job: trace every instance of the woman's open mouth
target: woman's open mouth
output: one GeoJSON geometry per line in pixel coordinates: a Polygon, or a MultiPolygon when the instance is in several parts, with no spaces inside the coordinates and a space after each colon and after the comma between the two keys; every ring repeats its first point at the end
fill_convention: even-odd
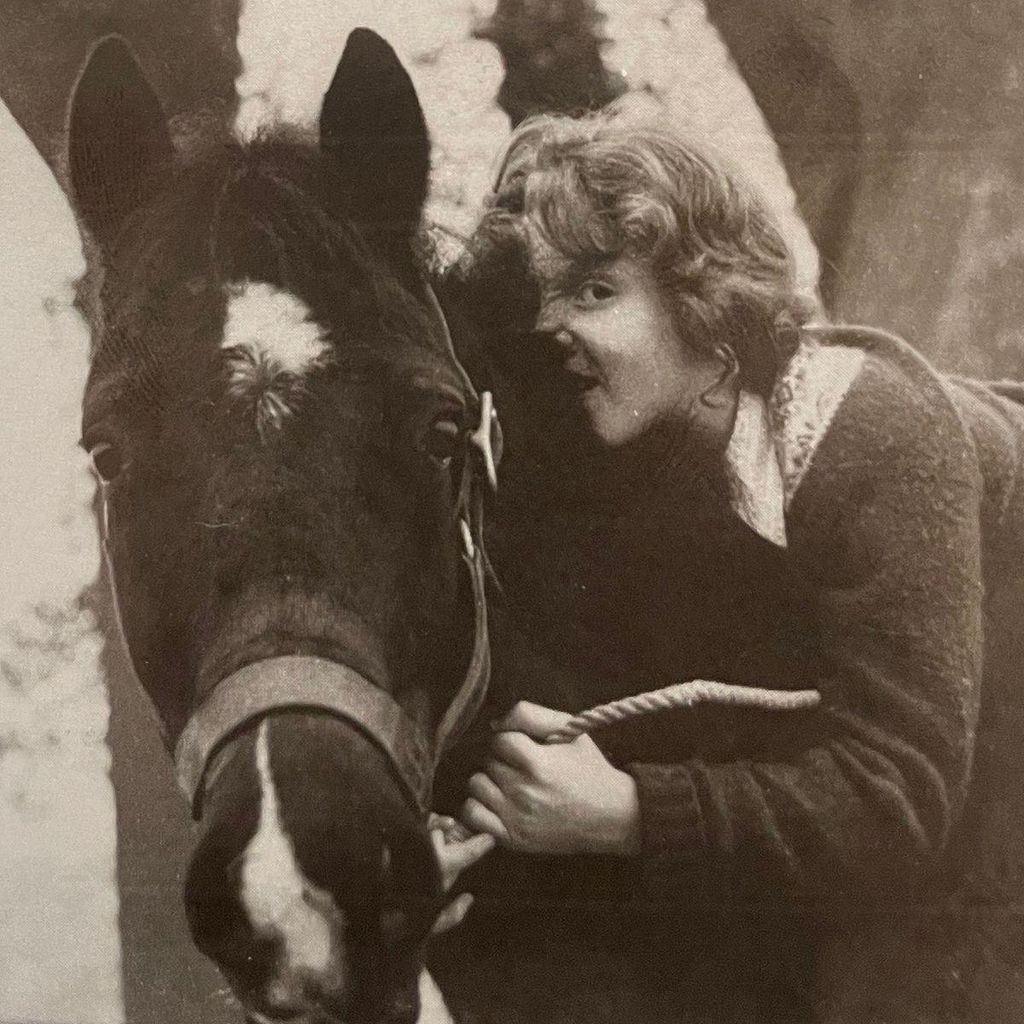
{"type": "Polygon", "coordinates": [[[567,365],[562,368],[570,391],[574,394],[580,396],[595,389],[600,383],[599,377],[583,368],[567,365]]]}

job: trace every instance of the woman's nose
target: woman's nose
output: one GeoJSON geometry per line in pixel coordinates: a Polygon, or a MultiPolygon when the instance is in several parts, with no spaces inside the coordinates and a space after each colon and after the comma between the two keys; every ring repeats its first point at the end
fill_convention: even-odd
{"type": "Polygon", "coordinates": [[[570,347],[572,343],[572,336],[568,319],[564,314],[564,307],[556,302],[543,306],[538,316],[535,329],[539,333],[549,336],[561,347],[570,347]]]}
{"type": "Polygon", "coordinates": [[[538,313],[536,324],[536,330],[541,333],[552,334],[565,327],[564,304],[556,300],[550,300],[543,302],[538,313]]]}

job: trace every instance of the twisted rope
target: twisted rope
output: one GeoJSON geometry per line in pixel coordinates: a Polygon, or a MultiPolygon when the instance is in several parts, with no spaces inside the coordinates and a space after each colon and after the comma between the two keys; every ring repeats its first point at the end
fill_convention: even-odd
{"type": "Polygon", "coordinates": [[[693,707],[703,703],[777,711],[805,710],[820,704],[820,694],[815,690],[781,691],[701,680],[693,680],[613,701],[582,712],[546,737],[546,743],[569,743],[580,735],[627,719],[665,710],[693,707]]]}

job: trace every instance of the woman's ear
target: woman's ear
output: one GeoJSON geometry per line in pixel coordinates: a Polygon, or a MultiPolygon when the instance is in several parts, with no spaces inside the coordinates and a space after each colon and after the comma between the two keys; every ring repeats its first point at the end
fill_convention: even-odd
{"type": "Polygon", "coordinates": [[[724,344],[720,344],[715,347],[713,354],[714,361],[717,365],[717,372],[708,386],[701,392],[700,399],[705,406],[714,409],[731,410],[737,399],[739,391],[739,360],[731,346],[724,344]]]}

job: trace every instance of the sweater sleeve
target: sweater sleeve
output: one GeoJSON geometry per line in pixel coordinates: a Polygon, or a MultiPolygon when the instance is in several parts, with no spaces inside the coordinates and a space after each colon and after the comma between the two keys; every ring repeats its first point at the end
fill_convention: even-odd
{"type": "Polygon", "coordinates": [[[791,556],[811,582],[827,672],[806,684],[820,689],[826,728],[801,748],[759,759],[628,765],[639,791],[642,833],[641,874],[643,890],[653,896],[687,895],[729,899],[868,899],[907,891],[933,867],[961,810],[971,765],[981,674],[982,600],[979,508],[982,489],[977,461],[967,434],[937,382],[933,389],[912,389],[898,373],[871,360],[836,416],[793,501],[788,524],[791,556]]]}

